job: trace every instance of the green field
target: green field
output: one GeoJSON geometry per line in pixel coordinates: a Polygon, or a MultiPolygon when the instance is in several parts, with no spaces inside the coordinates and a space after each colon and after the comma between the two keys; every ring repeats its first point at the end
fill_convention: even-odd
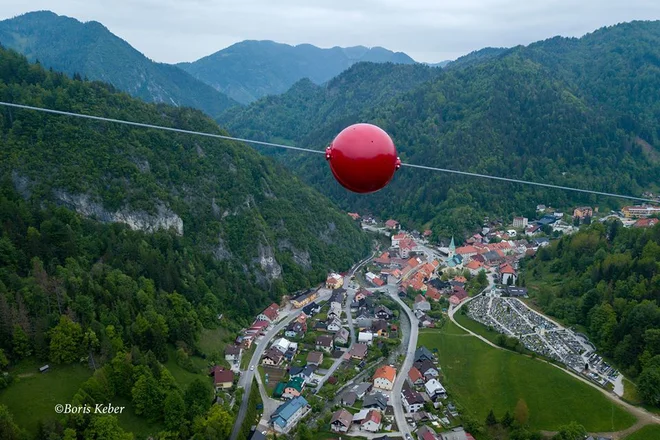
{"type": "Polygon", "coordinates": [[[635,432],[624,438],[624,440],[655,440],[660,439],[660,425],[648,425],[635,432]]]}
{"type": "MultiPolygon", "coordinates": [[[[164,364],[173,376],[182,390],[185,390],[188,384],[197,378],[206,378],[210,377],[203,373],[209,370],[206,361],[198,357],[191,357],[192,362],[199,372],[197,373],[193,373],[179,366],[176,362],[175,351],[173,347],[168,348],[168,361],[164,364]]],[[[210,384],[212,382],[208,379],[210,384]]]]}
{"type": "Polygon", "coordinates": [[[220,353],[222,358],[224,358],[224,349],[227,344],[233,340],[227,329],[220,327],[216,329],[202,329],[198,343],[199,349],[208,356],[210,356],[216,352],[220,353]]]}
{"type": "Polygon", "coordinates": [[[439,361],[449,393],[460,405],[479,419],[484,420],[491,407],[499,419],[508,409],[512,414],[519,398],[524,399],[529,409],[529,424],[532,429],[555,430],[561,425],[574,420],[583,425],[588,431],[597,432],[617,431],[631,426],[635,421],[634,417],[610,401],[597,390],[573,378],[559,369],[541,361],[532,359],[512,352],[496,349],[473,337],[462,336],[462,330],[450,322],[441,329],[420,334],[419,344],[438,349],[439,361]]]}
{"type": "Polygon", "coordinates": [[[38,368],[44,364],[26,360],[10,371],[15,378],[15,382],[0,392],[0,404],[7,406],[14,417],[15,422],[31,434],[36,434],[38,421],[42,419],[55,418],[59,417],[55,412],[54,408],[56,404],[63,404],[70,403],[72,398],[82,383],[92,375],[92,371],[84,366],[80,365],[58,366],[51,365],[50,370],[46,373],[39,373],[38,368]]]}

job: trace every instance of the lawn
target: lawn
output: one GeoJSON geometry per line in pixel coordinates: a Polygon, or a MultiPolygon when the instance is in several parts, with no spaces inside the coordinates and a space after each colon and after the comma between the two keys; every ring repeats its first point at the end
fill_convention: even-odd
{"type": "Polygon", "coordinates": [[[660,425],[648,425],[635,432],[624,438],[624,440],[656,440],[660,438],[660,425]]]}
{"type": "Polygon", "coordinates": [[[224,351],[225,347],[232,339],[227,329],[221,327],[216,329],[202,329],[198,343],[199,348],[205,355],[209,356],[218,351],[224,359],[224,351]]]}
{"type": "MultiPolygon", "coordinates": [[[[472,319],[466,315],[459,312],[454,315],[454,318],[459,324],[475,333],[484,337],[488,340],[497,345],[496,337],[501,334],[492,329],[490,329],[485,325],[472,319]]],[[[531,351],[523,347],[523,353],[531,355],[532,353],[531,351]]],[[[460,328],[457,328],[456,330],[463,332],[460,328]]]]}
{"type": "Polygon", "coordinates": [[[194,379],[198,378],[207,379],[211,385],[211,379],[203,373],[207,368],[206,363],[203,359],[196,357],[191,357],[194,366],[198,369],[199,373],[193,373],[177,365],[174,348],[170,347],[168,350],[168,361],[164,364],[173,376],[183,391],[194,379]]]}
{"type": "Polygon", "coordinates": [[[26,429],[30,434],[36,435],[39,419],[57,418],[54,408],[56,404],[63,404],[70,403],[72,398],[82,383],[92,375],[92,371],[87,367],[80,365],[57,366],[53,364],[47,373],[39,373],[37,369],[45,363],[33,361],[24,361],[11,371],[15,378],[15,382],[0,392],[0,404],[7,406],[14,417],[15,422],[21,427],[26,429]]]}
{"type": "Polygon", "coordinates": [[[633,382],[626,378],[623,379],[624,389],[624,399],[630,403],[635,405],[639,405],[642,403],[637,391],[636,385],[633,382]]]}
{"type": "Polygon", "coordinates": [[[574,420],[583,425],[588,431],[597,432],[617,431],[631,426],[635,421],[634,417],[610,401],[597,390],[573,378],[559,369],[541,361],[532,359],[512,352],[496,349],[475,338],[460,335],[461,330],[449,321],[442,329],[431,332],[421,332],[418,343],[430,349],[438,348],[439,363],[442,368],[448,390],[460,405],[480,420],[484,420],[491,407],[499,419],[508,409],[512,414],[519,398],[524,399],[529,409],[529,423],[532,429],[555,430],[560,426],[574,420]]]}

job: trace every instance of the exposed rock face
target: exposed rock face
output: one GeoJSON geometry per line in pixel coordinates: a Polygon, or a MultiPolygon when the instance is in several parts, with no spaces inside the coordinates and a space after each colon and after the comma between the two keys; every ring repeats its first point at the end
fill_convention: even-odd
{"type": "Polygon", "coordinates": [[[265,282],[269,283],[276,279],[281,279],[282,272],[282,268],[275,258],[274,251],[270,246],[266,246],[260,243],[258,247],[258,257],[253,261],[258,264],[262,271],[256,271],[255,276],[257,277],[257,281],[261,284],[265,282]]]}
{"type": "Polygon", "coordinates": [[[309,252],[305,250],[300,250],[295,247],[287,240],[280,240],[278,244],[278,248],[280,251],[287,250],[291,252],[295,263],[300,266],[306,270],[310,270],[312,268],[311,259],[309,252]]]}
{"type": "Polygon", "coordinates": [[[214,249],[213,247],[213,253],[214,257],[218,260],[224,260],[229,259],[233,256],[230,250],[229,250],[221,236],[218,236],[218,243],[214,249]]]}
{"type": "Polygon", "coordinates": [[[157,204],[157,215],[149,214],[143,211],[132,211],[124,208],[115,212],[109,212],[100,204],[91,200],[90,196],[86,194],[71,194],[62,190],[55,190],[54,195],[61,203],[74,210],[85,217],[92,217],[102,222],[114,222],[127,224],[132,230],[139,230],[147,232],[154,232],[161,229],[169,230],[173,228],[178,235],[183,235],[183,220],[175,213],[162,203],[157,204]]]}

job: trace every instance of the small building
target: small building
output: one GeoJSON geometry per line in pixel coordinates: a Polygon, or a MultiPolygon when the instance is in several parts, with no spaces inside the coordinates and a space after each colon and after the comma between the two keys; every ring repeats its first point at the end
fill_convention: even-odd
{"type": "Polygon", "coordinates": [[[302,418],[312,409],[304,397],[298,396],[280,405],[271,416],[270,422],[274,429],[276,431],[280,433],[288,433],[298,422],[302,418]]]}
{"type": "Polygon", "coordinates": [[[341,275],[334,273],[330,273],[332,274],[329,274],[326,280],[326,288],[331,289],[337,289],[342,287],[343,283],[343,278],[341,275]]]}
{"type": "Polygon", "coordinates": [[[385,226],[387,229],[394,230],[398,230],[400,229],[400,225],[398,221],[391,219],[390,219],[385,222],[385,226]]]}
{"type": "Polygon", "coordinates": [[[444,399],[447,397],[446,391],[442,384],[436,379],[432,378],[426,382],[425,387],[426,392],[431,399],[435,401],[437,398],[444,399]]]}
{"type": "Polygon", "coordinates": [[[378,305],[374,310],[374,314],[377,318],[386,320],[390,320],[394,315],[394,313],[388,308],[382,305],[378,305]]]}
{"type": "Polygon", "coordinates": [[[302,392],[304,385],[304,381],[302,377],[294,377],[287,383],[282,394],[282,398],[286,399],[290,399],[299,396],[302,392]]]}
{"type": "Polygon", "coordinates": [[[321,306],[319,305],[315,302],[311,302],[303,308],[303,313],[308,316],[310,317],[320,312],[321,306]]]}
{"type": "Polygon", "coordinates": [[[341,404],[345,406],[353,406],[357,400],[357,396],[355,392],[351,391],[346,391],[342,396],[341,400],[341,404]]]}
{"type": "Polygon", "coordinates": [[[312,351],[308,353],[306,360],[307,364],[312,365],[321,365],[323,361],[323,357],[324,357],[323,353],[319,351],[312,351]]]}
{"type": "Polygon", "coordinates": [[[368,412],[366,417],[361,421],[360,426],[360,430],[372,432],[378,432],[381,427],[382,414],[378,411],[373,409],[368,412]]]}
{"type": "Polygon", "coordinates": [[[352,359],[356,359],[361,360],[365,358],[367,354],[368,350],[368,345],[365,343],[355,343],[351,348],[349,351],[349,354],[352,359]]]}
{"type": "Polygon", "coordinates": [[[384,412],[386,410],[388,402],[388,398],[380,392],[376,392],[371,394],[364,396],[363,405],[362,407],[366,409],[377,409],[384,412]]]}
{"type": "Polygon", "coordinates": [[[340,409],[333,414],[330,422],[331,430],[337,432],[347,432],[350,428],[353,421],[353,415],[344,409],[340,409]]]}
{"type": "Polygon", "coordinates": [[[369,331],[364,331],[366,332],[359,332],[358,337],[358,342],[368,344],[366,345],[370,345],[373,343],[373,339],[374,337],[373,333],[369,331]]]}
{"type": "Polygon", "coordinates": [[[429,350],[424,346],[420,346],[415,352],[414,358],[414,362],[419,362],[427,360],[432,362],[435,358],[432,352],[429,350]]]}
{"type": "Polygon", "coordinates": [[[413,310],[419,310],[428,311],[432,308],[431,307],[430,303],[420,294],[418,294],[415,298],[414,304],[413,308],[415,309],[413,310]]]}
{"type": "Polygon", "coordinates": [[[271,323],[277,319],[279,314],[279,305],[273,303],[269,306],[257,316],[257,320],[262,320],[271,323]]]}
{"type": "Polygon", "coordinates": [[[440,434],[440,440],[468,440],[468,436],[463,427],[457,427],[441,433],[440,434]]]}
{"type": "Polygon", "coordinates": [[[402,390],[402,400],[404,407],[408,413],[413,413],[418,411],[424,407],[424,399],[421,394],[412,389],[406,384],[402,390]]]}
{"type": "Polygon", "coordinates": [[[316,344],[315,342],[316,350],[322,350],[326,352],[330,353],[334,347],[333,338],[331,335],[321,335],[316,338],[316,344]]]}
{"type": "Polygon", "coordinates": [[[233,385],[234,374],[231,370],[227,370],[219,366],[214,366],[211,370],[209,374],[213,376],[214,386],[217,392],[222,389],[227,389],[232,387],[233,385]]]}
{"type": "Polygon", "coordinates": [[[349,339],[349,332],[348,330],[344,328],[340,328],[334,336],[334,340],[335,344],[344,345],[348,343],[349,339]]]}
{"type": "Polygon", "coordinates": [[[311,290],[290,300],[294,308],[301,308],[313,302],[318,296],[318,292],[311,290]]]}
{"type": "Polygon", "coordinates": [[[279,350],[277,348],[271,347],[265,353],[262,359],[262,364],[267,365],[275,366],[280,365],[285,355],[279,350]]]}
{"type": "Polygon", "coordinates": [[[528,223],[528,218],[524,217],[515,217],[513,221],[513,227],[516,228],[523,228],[527,227],[528,223]]]}
{"type": "Polygon", "coordinates": [[[423,375],[422,374],[418,369],[413,366],[409,371],[407,380],[410,385],[413,386],[419,385],[423,385],[425,380],[423,375]]]}
{"type": "Polygon", "coordinates": [[[326,328],[328,332],[332,332],[334,333],[340,331],[342,328],[342,324],[340,320],[336,317],[335,317],[330,318],[329,316],[329,320],[326,323],[326,328]]]}
{"type": "Polygon", "coordinates": [[[390,391],[393,389],[394,384],[396,376],[396,369],[388,365],[385,365],[378,368],[375,373],[373,377],[373,387],[379,389],[390,391]]]}
{"type": "Polygon", "coordinates": [[[225,348],[225,360],[231,363],[239,360],[241,355],[242,350],[240,346],[236,345],[227,345],[225,348]]]}
{"type": "Polygon", "coordinates": [[[387,322],[381,319],[373,320],[371,330],[373,334],[379,337],[388,337],[388,332],[389,326],[387,322]]]}
{"type": "Polygon", "coordinates": [[[421,362],[415,362],[414,367],[418,369],[424,376],[427,380],[431,378],[436,378],[440,375],[437,367],[430,361],[426,360],[421,362]]]}
{"type": "Polygon", "coordinates": [[[278,350],[284,354],[289,348],[291,344],[291,342],[285,338],[278,338],[272,343],[271,347],[278,349],[278,350]]]}

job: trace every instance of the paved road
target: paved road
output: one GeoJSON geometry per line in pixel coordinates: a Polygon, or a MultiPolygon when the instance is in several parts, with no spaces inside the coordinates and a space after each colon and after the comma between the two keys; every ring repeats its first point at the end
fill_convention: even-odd
{"type": "MultiPolygon", "coordinates": [[[[302,309],[291,309],[286,307],[280,317],[280,321],[269,330],[265,336],[258,341],[258,345],[250,361],[247,371],[244,372],[239,379],[238,386],[244,388],[245,391],[243,397],[230,439],[236,440],[247,411],[248,402],[254,377],[257,373],[257,367],[263,354],[268,346],[272,338],[283,329],[292,321],[302,313],[302,309]],[[250,371],[250,367],[254,367],[254,371],[250,371]]],[[[349,275],[353,275],[357,269],[371,259],[375,253],[355,265],[349,275]]],[[[329,299],[331,292],[329,292],[324,295],[318,296],[317,301],[329,299]]],[[[266,394],[260,378],[258,379],[261,395],[266,394]]],[[[267,408],[264,404],[264,412],[262,418],[271,415],[267,414],[267,408]]]]}
{"type": "MultiPolygon", "coordinates": [[[[638,419],[634,425],[623,431],[607,433],[600,433],[604,436],[616,439],[622,438],[648,424],[660,424],[660,417],[649,412],[641,408],[622,401],[619,397],[586,379],[574,373],[555,364],[537,358],[536,361],[546,362],[547,364],[557,368],[603,393],[607,398],[626,409],[638,419]]],[[[450,307],[449,312],[450,320],[456,325],[468,333],[495,348],[501,350],[506,350],[485,338],[462,326],[455,320],[454,315],[463,305],[468,303],[473,299],[479,296],[478,295],[462,303],[455,307],[450,307]]]]}
{"type": "Polygon", "coordinates": [[[410,334],[406,352],[406,356],[402,366],[398,371],[393,390],[391,394],[392,404],[397,425],[401,434],[405,437],[406,434],[411,434],[410,428],[407,423],[405,417],[404,409],[401,396],[402,388],[408,373],[413,364],[418,338],[418,330],[419,322],[409,307],[399,297],[397,292],[398,290],[397,286],[388,285],[387,288],[390,297],[395,300],[406,314],[410,323],[410,334]]]}

